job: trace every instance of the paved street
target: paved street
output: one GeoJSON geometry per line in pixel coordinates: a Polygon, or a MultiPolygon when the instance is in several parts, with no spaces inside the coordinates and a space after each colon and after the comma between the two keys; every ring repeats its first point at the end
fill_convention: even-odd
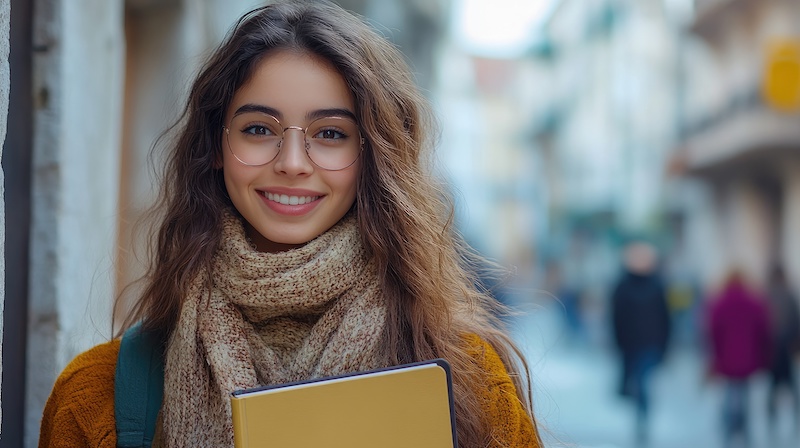
{"type": "MultiPolygon", "coordinates": [[[[567,335],[560,324],[559,311],[555,308],[542,308],[526,312],[512,323],[515,339],[522,345],[532,366],[535,386],[534,399],[538,417],[545,430],[547,447],[638,448],[634,442],[633,406],[616,394],[617,370],[613,353],[596,345],[581,343],[569,344],[567,335]]],[[[721,384],[704,380],[704,361],[697,349],[674,349],[654,378],[651,417],[651,440],[647,448],[692,448],[721,447],[718,412],[722,395],[721,384]]],[[[768,437],[763,404],[765,400],[765,377],[758,377],[754,383],[751,398],[751,422],[753,430],[753,448],[796,448],[800,446],[800,433],[794,433],[790,420],[789,406],[785,406],[778,425],[778,436],[768,437]]]]}

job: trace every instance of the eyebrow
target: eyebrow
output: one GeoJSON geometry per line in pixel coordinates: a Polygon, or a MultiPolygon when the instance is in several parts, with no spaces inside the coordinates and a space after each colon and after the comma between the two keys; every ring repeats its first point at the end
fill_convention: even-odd
{"type": "MultiPolygon", "coordinates": [[[[355,113],[345,108],[326,108],[324,109],[318,109],[306,113],[306,119],[309,121],[324,117],[337,116],[344,116],[356,121],[355,113]]],[[[273,116],[281,120],[284,118],[280,111],[272,107],[259,104],[249,103],[241,106],[234,112],[234,117],[245,113],[257,112],[273,116]]]]}

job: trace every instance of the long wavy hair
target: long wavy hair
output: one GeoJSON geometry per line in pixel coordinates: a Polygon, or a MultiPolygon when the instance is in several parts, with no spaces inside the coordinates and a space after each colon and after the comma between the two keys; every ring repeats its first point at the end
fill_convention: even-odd
{"type": "Polygon", "coordinates": [[[421,95],[400,52],[357,17],[330,3],[291,1],[261,7],[243,16],[201,69],[193,84],[180,120],[173,126],[174,138],[168,146],[159,199],[154,208],[159,223],[152,235],[150,265],[144,278],[142,292],[123,326],[123,330],[136,321],[168,338],[176,324],[183,300],[191,283],[201,270],[211,271],[212,259],[220,243],[222,210],[232,207],[219,167],[224,115],[236,91],[249,80],[260,61],[276,50],[302,51],[326,59],[336,68],[354,94],[357,121],[366,139],[354,206],[364,245],[376,264],[389,315],[385,336],[385,355],[388,363],[397,364],[442,357],[450,362],[453,373],[458,435],[461,446],[485,446],[492,434],[475,391],[483,386],[485,373],[476,363],[463,335],[476,334],[494,346],[516,385],[518,397],[532,417],[528,368],[518,349],[503,331],[495,312],[497,303],[479,286],[476,270],[484,262],[461,240],[453,226],[453,206],[446,189],[431,175],[431,156],[437,134],[436,124],[425,98],[421,95]]]}

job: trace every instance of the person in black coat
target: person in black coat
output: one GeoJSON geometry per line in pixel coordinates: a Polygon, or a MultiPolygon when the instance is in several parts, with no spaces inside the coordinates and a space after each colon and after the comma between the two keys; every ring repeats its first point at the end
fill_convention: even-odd
{"type": "Polygon", "coordinates": [[[767,291],[768,302],[770,307],[773,338],[772,356],[770,367],[768,398],[768,413],[769,421],[773,426],[777,424],[777,413],[778,399],[784,388],[791,400],[795,424],[800,428],[800,393],[795,376],[794,357],[800,345],[800,307],[798,303],[797,296],[789,284],[782,266],[777,264],[772,270],[767,291]]]}
{"type": "Polygon", "coordinates": [[[670,331],[670,317],[664,284],[656,273],[656,251],[651,245],[641,242],[635,242],[626,247],[624,254],[625,270],[616,285],[611,296],[611,313],[614,341],[622,360],[620,392],[623,396],[631,398],[636,406],[636,433],[639,443],[645,443],[647,438],[647,416],[650,403],[649,382],[652,372],[661,362],[667,349],[670,331]]]}

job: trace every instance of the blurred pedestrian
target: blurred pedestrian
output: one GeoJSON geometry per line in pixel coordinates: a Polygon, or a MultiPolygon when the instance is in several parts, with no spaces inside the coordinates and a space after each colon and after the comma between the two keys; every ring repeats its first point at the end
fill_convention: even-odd
{"type": "Polygon", "coordinates": [[[670,330],[670,317],[664,285],[656,271],[657,263],[657,255],[655,249],[649,244],[642,242],[634,242],[626,247],[624,254],[624,271],[611,296],[612,322],[615,343],[620,353],[622,362],[620,392],[624,396],[632,399],[636,406],[636,437],[640,445],[646,444],[648,437],[648,416],[650,405],[650,381],[653,372],[663,359],[668,345],[670,330]]]}
{"type": "Polygon", "coordinates": [[[711,351],[711,374],[723,378],[725,383],[722,413],[724,446],[732,446],[738,440],[745,446],[749,446],[748,419],[747,410],[749,405],[748,390],[751,377],[768,364],[771,345],[769,317],[766,300],[753,291],[746,283],[740,272],[734,270],[726,280],[721,290],[710,302],[708,316],[708,333],[711,351]]]}
{"type": "Polygon", "coordinates": [[[800,312],[798,308],[797,296],[789,286],[782,265],[776,265],[772,270],[768,287],[768,295],[771,317],[773,342],[770,369],[770,386],[768,394],[768,414],[770,423],[774,426],[776,422],[777,403],[781,393],[785,389],[790,395],[792,404],[794,421],[800,430],[800,392],[796,383],[793,357],[800,344],[800,312]]]}
{"type": "Polygon", "coordinates": [[[547,265],[545,284],[548,292],[552,294],[563,310],[564,325],[567,330],[568,343],[574,345],[583,343],[586,339],[582,312],[581,293],[579,289],[571,284],[565,277],[561,266],[556,262],[552,262],[547,265]]]}

